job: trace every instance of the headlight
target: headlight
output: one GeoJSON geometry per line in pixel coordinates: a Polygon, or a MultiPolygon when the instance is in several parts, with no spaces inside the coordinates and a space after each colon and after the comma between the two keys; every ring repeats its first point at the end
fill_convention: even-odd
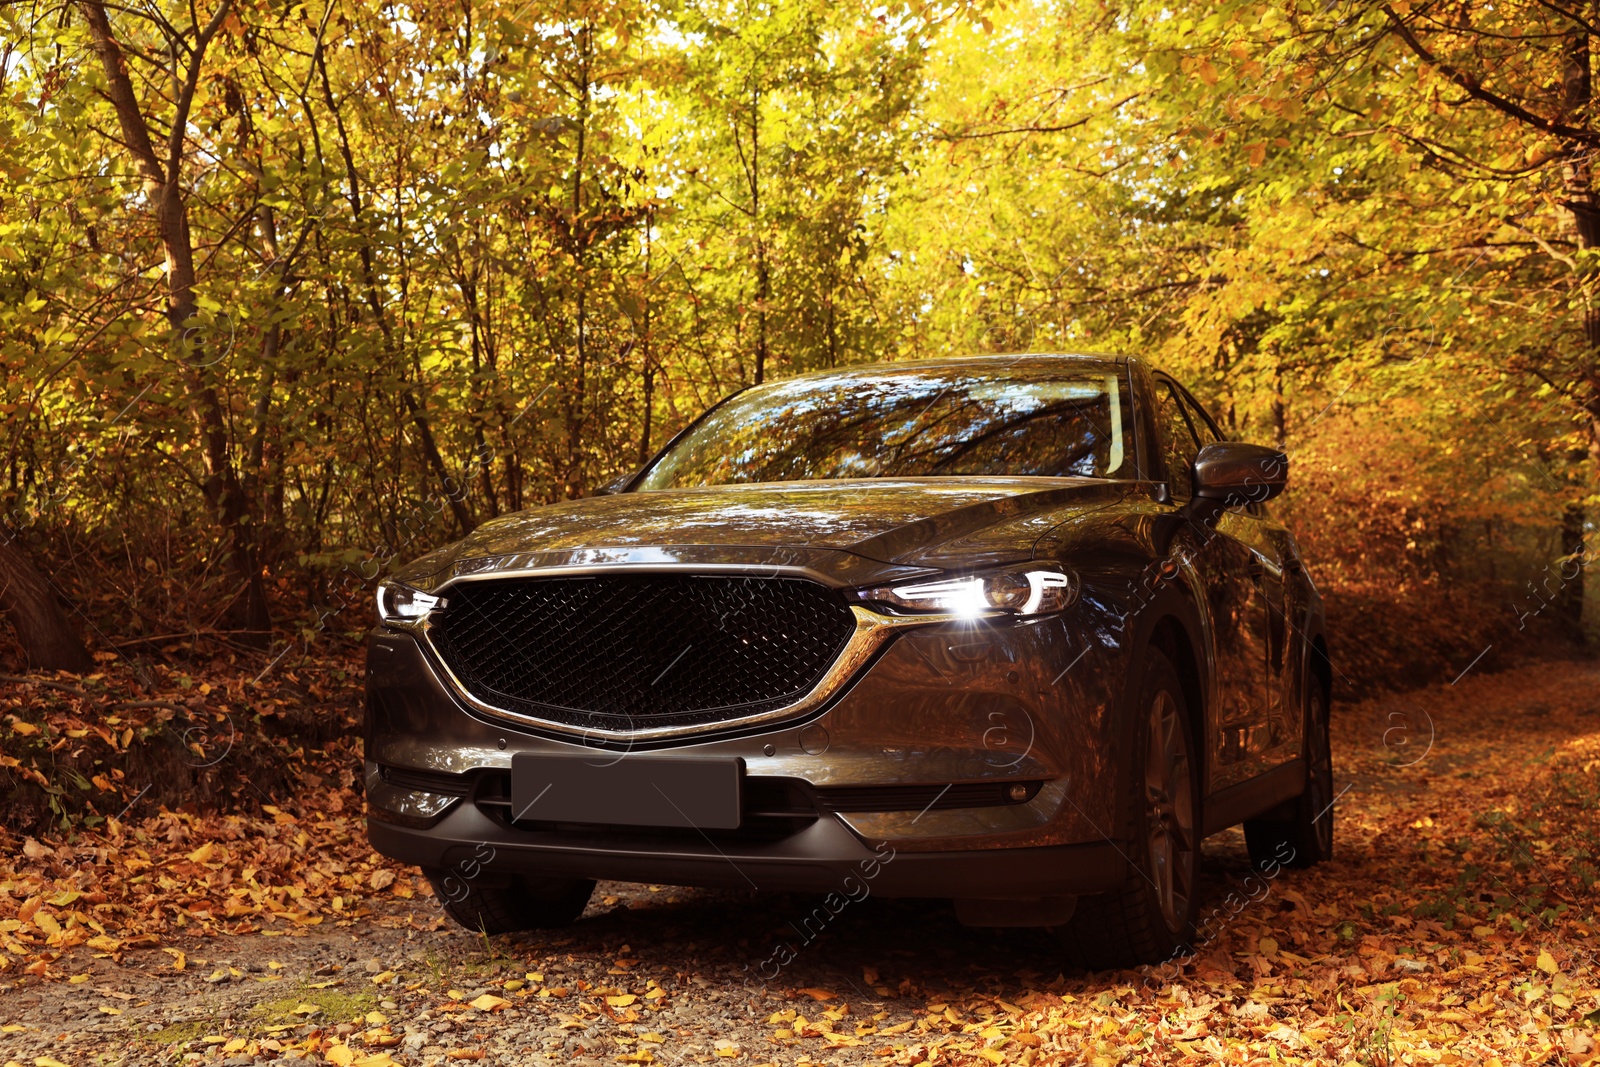
{"type": "Polygon", "coordinates": [[[379,584],[377,591],[377,611],[380,619],[385,622],[409,622],[419,620],[434,609],[443,607],[446,602],[444,598],[432,595],[399,583],[386,580],[379,584]]]}
{"type": "Polygon", "coordinates": [[[895,584],[857,591],[856,596],[862,600],[885,604],[907,612],[960,615],[974,617],[1003,613],[1030,616],[1062,611],[1072,603],[1079,591],[1076,576],[1058,565],[1045,563],[1024,565],[976,574],[895,584]]]}

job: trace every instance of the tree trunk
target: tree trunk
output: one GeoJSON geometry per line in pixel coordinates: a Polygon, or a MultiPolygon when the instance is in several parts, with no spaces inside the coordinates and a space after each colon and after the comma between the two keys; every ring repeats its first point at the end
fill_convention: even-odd
{"type": "Polygon", "coordinates": [[[9,620],[22,646],[30,667],[49,670],[63,670],[81,673],[90,669],[93,661],[62,610],[53,586],[33,565],[17,540],[9,531],[0,527],[0,610],[9,620]]]}
{"type": "Polygon", "coordinates": [[[1270,407],[1271,421],[1273,426],[1275,447],[1282,451],[1286,448],[1287,438],[1287,422],[1286,405],[1284,392],[1282,367],[1280,362],[1274,369],[1273,389],[1270,407]]]}
{"type": "MultiPolygon", "coordinates": [[[[1563,174],[1567,206],[1571,213],[1578,246],[1586,251],[1600,247],[1600,203],[1596,199],[1590,149],[1581,143],[1566,145],[1567,159],[1563,174]]],[[[1580,24],[1569,31],[1562,79],[1563,117],[1570,125],[1587,125],[1593,121],[1590,35],[1587,26],[1580,24]]],[[[1600,464],[1600,419],[1594,411],[1600,407],[1600,305],[1594,300],[1591,277],[1578,277],[1576,283],[1585,296],[1583,307],[1583,358],[1580,363],[1596,395],[1591,398],[1591,435],[1590,462],[1591,474],[1600,464]]],[[[1584,550],[1584,527],[1583,486],[1581,476],[1573,488],[1579,499],[1568,502],[1563,518],[1562,549],[1564,554],[1581,554],[1584,550]]],[[[1584,594],[1583,567],[1579,565],[1576,576],[1562,587],[1559,606],[1564,620],[1581,638],[1584,594]]],[[[1592,18],[1594,3],[1586,13],[1592,18]]]]}
{"type": "Polygon", "coordinates": [[[195,27],[196,36],[188,48],[191,64],[186,72],[178,70],[176,58],[171,75],[175,92],[166,161],[159,159],[119,46],[102,3],[79,0],[93,45],[100,59],[126,147],[145,182],[145,191],[156,207],[160,237],[166,259],[167,314],[182,367],[190,415],[199,436],[206,477],[202,487],[208,505],[227,538],[229,560],[240,578],[240,588],[228,610],[234,627],[265,636],[270,629],[270,616],[258,557],[254,508],[240,481],[229,450],[228,421],[215,386],[210,382],[208,366],[223,357],[210,355],[203,331],[195,328],[197,277],[182,178],[183,153],[188,119],[206,49],[229,11],[230,3],[224,0],[206,27],[195,27]]]}
{"type": "Polygon", "coordinates": [[[587,479],[585,441],[588,416],[588,344],[587,255],[591,233],[583,214],[583,178],[586,161],[588,129],[594,89],[592,68],[594,52],[593,25],[585,21],[580,34],[580,62],[578,68],[578,111],[571,195],[569,231],[576,279],[575,298],[573,379],[567,384],[568,394],[563,401],[566,452],[563,493],[566,499],[574,499],[585,495],[587,479]]]}
{"type": "Polygon", "coordinates": [[[653,229],[655,216],[653,208],[647,208],[645,224],[644,280],[642,290],[644,298],[641,344],[643,383],[642,423],[639,451],[639,464],[641,468],[651,457],[652,420],[654,396],[654,377],[652,359],[652,279],[653,229]]]}
{"type": "Polygon", "coordinates": [[[1555,600],[1562,621],[1568,632],[1581,641],[1584,633],[1582,624],[1585,574],[1588,562],[1595,556],[1587,547],[1585,536],[1585,510],[1581,503],[1571,501],[1564,510],[1561,537],[1563,561],[1558,569],[1561,580],[1555,600]]]}
{"type": "Polygon", "coordinates": [[[749,178],[751,198],[751,213],[755,239],[757,278],[757,314],[758,332],[754,384],[762,384],[765,379],[768,356],[768,305],[770,298],[770,275],[761,217],[760,186],[760,115],[761,93],[758,85],[752,92],[751,131],[751,157],[749,167],[749,178]]]}

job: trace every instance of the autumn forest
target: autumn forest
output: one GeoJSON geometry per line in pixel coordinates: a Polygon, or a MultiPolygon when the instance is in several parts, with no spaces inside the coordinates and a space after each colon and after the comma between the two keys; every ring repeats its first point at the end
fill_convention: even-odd
{"type": "Polygon", "coordinates": [[[1187,381],[1239,437],[1286,446],[1297,471],[1288,505],[1336,597],[1424,604],[1442,655],[1470,651],[1483,628],[1516,630],[1528,613],[1577,625],[1581,562],[1600,446],[1600,322],[1595,287],[1590,24],[1553,6],[1032,4],[862,7],[787,2],[773,5],[219,6],[214,10],[11,4],[4,7],[0,275],[5,527],[94,641],[199,631],[363,628],[366,588],[388,565],[507,511],[581,494],[640,463],[689,417],[739,385],[804,369],[956,352],[1070,350],[1137,352],[1187,381]]]}

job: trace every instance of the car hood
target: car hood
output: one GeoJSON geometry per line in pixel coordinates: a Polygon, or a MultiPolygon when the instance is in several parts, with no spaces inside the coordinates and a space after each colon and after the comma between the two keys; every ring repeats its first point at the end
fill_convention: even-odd
{"type": "Polygon", "coordinates": [[[571,501],[527,510],[484,523],[467,538],[404,569],[397,577],[436,586],[459,574],[566,567],[720,563],[736,565],[779,563],[830,572],[840,580],[859,580],[872,571],[973,566],[1027,559],[1043,534],[1078,515],[1104,508],[1131,491],[1131,483],[1090,479],[961,477],[769,483],[636,492],[571,501]]]}

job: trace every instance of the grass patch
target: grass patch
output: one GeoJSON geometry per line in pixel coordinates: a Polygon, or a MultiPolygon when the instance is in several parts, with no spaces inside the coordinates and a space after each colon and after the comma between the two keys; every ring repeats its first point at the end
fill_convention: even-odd
{"type": "Polygon", "coordinates": [[[195,1041],[206,1034],[206,1024],[202,1021],[192,1021],[171,1025],[157,1032],[138,1034],[137,1038],[144,1042],[159,1045],[178,1045],[195,1041]]]}
{"type": "Polygon", "coordinates": [[[311,1023],[330,1024],[358,1022],[378,1005],[378,997],[373,993],[359,990],[351,991],[340,988],[313,988],[303,985],[287,996],[258,1004],[250,1010],[251,1019],[264,1027],[293,1026],[311,1023]],[[306,1012],[307,1007],[315,1008],[315,1012],[306,1012]]]}

